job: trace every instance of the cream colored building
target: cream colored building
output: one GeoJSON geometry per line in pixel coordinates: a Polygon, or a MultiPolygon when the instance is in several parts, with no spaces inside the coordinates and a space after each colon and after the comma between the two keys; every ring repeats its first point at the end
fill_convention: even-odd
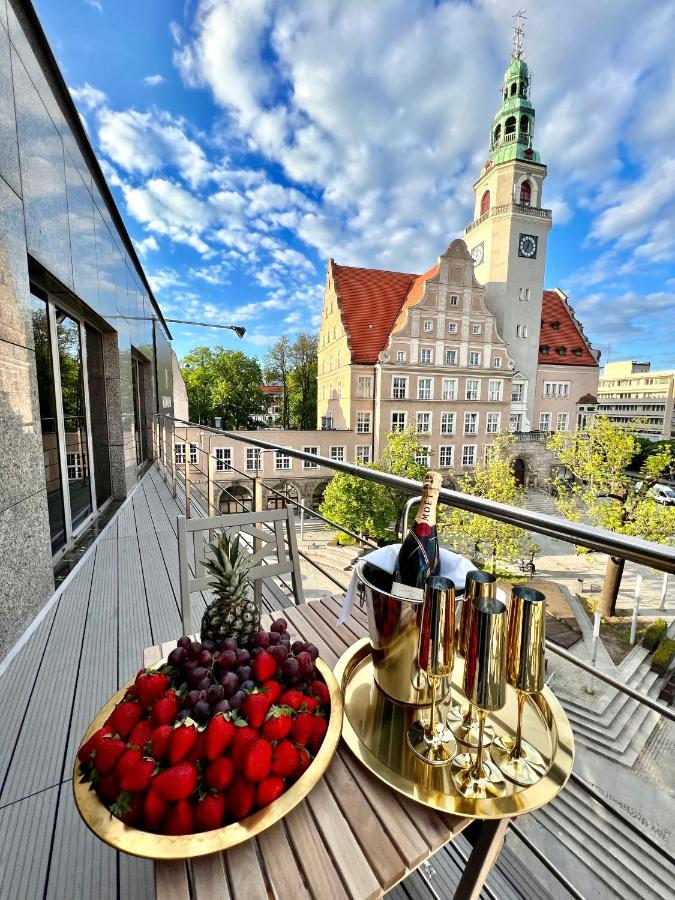
{"type": "Polygon", "coordinates": [[[618,423],[625,424],[641,419],[645,424],[644,429],[640,432],[642,436],[654,441],[675,438],[674,394],[675,390],[675,370],[653,371],[649,362],[620,361],[606,364],[599,382],[597,397],[597,414],[605,416],[618,423]]]}

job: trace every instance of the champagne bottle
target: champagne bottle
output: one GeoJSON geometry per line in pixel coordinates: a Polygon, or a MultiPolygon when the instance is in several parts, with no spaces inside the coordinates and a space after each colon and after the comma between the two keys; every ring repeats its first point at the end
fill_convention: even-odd
{"type": "Polygon", "coordinates": [[[402,544],[394,572],[394,579],[391,590],[392,595],[407,600],[424,600],[424,585],[427,577],[438,574],[440,570],[439,546],[436,525],[436,515],[438,498],[442,480],[440,473],[428,471],[423,482],[422,496],[415,520],[402,544]]]}

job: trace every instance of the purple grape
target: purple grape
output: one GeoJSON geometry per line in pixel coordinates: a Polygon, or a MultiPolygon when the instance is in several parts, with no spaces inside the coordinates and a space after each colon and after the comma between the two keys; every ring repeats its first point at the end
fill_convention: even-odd
{"type": "Polygon", "coordinates": [[[190,657],[194,659],[198,659],[198,657],[202,649],[202,644],[196,641],[192,642],[188,650],[190,657]]]}
{"type": "Polygon", "coordinates": [[[288,655],[288,651],[286,647],[282,644],[278,644],[271,647],[269,652],[277,663],[283,663],[286,659],[288,655]]]}
{"type": "Polygon", "coordinates": [[[193,670],[198,667],[199,664],[196,659],[193,659],[188,657],[182,665],[182,669],[185,673],[193,670]]]}
{"type": "Polygon", "coordinates": [[[223,699],[215,703],[212,707],[212,713],[215,714],[222,713],[226,713],[230,711],[231,707],[229,702],[227,699],[223,699]]]}
{"type": "Polygon", "coordinates": [[[199,701],[200,697],[200,692],[197,690],[190,690],[186,695],[184,699],[184,707],[186,704],[187,708],[191,708],[199,701]]]}
{"type": "Polygon", "coordinates": [[[314,667],[313,661],[310,655],[307,651],[302,651],[296,655],[300,673],[305,676],[311,673],[314,667]]]}
{"type": "Polygon", "coordinates": [[[232,695],[229,699],[229,703],[232,710],[235,710],[240,708],[246,696],[243,691],[239,690],[232,695]]]}
{"type": "Polygon", "coordinates": [[[236,639],[232,637],[229,637],[224,639],[221,643],[221,650],[228,651],[237,651],[237,643],[236,639]]]}
{"type": "Polygon", "coordinates": [[[231,696],[238,688],[238,679],[236,673],[228,670],[221,678],[220,683],[224,690],[224,696],[227,697],[231,696]]]}
{"type": "Polygon", "coordinates": [[[259,647],[254,647],[251,651],[251,658],[254,659],[259,655],[264,652],[266,648],[265,648],[258,646],[259,647]]]}
{"type": "Polygon", "coordinates": [[[280,641],[280,634],[276,632],[270,632],[268,636],[269,640],[269,645],[272,646],[277,645],[280,641]]]}
{"type": "Polygon", "coordinates": [[[190,685],[198,685],[201,680],[206,677],[208,673],[206,669],[198,666],[187,673],[186,678],[190,685]]]}
{"type": "Polygon", "coordinates": [[[183,635],[177,642],[177,646],[187,650],[190,646],[192,642],[189,636],[183,635]]]}
{"type": "Polygon", "coordinates": [[[307,648],[307,644],[299,640],[292,643],[291,648],[292,653],[296,655],[301,652],[305,651],[307,648]]]}
{"type": "Polygon", "coordinates": [[[280,618],[275,620],[270,627],[270,630],[274,632],[281,633],[285,632],[288,627],[288,622],[284,618],[280,618]]]}
{"type": "Polygon", "coordinates": [[[255,689],[256,685],[255,681],[248,679],[240,684],[240,690],[247,692],[255,689]]]}
{"type": "Polygon", "coordinates": [[[187,660],[187,650],[183,647],[177,647],[168,655],[168,664],[175,667],[180,667],[182,663],[187,660]]]}
{"type": "Polygon", "coordinates": [[[206,649],[202,649],[199,654],[197,658],[200,665],[207,667],[212,663],[212,655],[210,651],[206,649]]]}
{"type": "Polygon", "coordinates": [[[191,716],[191,709],[183,708],[177,713],[176,718],[177,721],[181,721],[191,716]]]}
{"type": "Polygon", "coordinates": [[[302,680],[296,683],[296,689],[303,693],[305,693],[308,687],[308,681],[304,680],[302,680]]]}
{"type": "Polygon", "coordinates": [[[254,640],[256,647],[265,648],[269,646],[270,640],[269,636],[266,631],[261,630],[256,633],[254,640]]]}
{"type": "Polygon", "coordinates": [[[237,676],[240,684],[242,682],[250,679],[252,671],[251,667],[247,665],[244,665],[239,667],[236,671],[237,676]]]}
{"type": "Polygon", "coordinates": [[[215,651],[216,647],[215,643],[211,640],[208,639],[202,642],[202,644],[203,648],[208,650],[211,652],[215,651]]]}
{"type": "Polygon", "coordinates": [[[236,661],[238,666],[242,666],[248,664],[251,658],[250,653],[247,649],[241,648],[236,651],[236,661]]]}
{"type": "Polygon", "coordinates": [[[204,700],[200,700],[192,710],[193,716],[198,722],[203,723],[207,721],[211,714],[211,706],[204,700]]]}
{"type": "Polygon", "coordinates": [[[224,650],[219,654],[218,663],[219,667],[223,669],[233,669],[237,664],[236,652],[233,650],[224,650]]]}
{"type": "Polygon", "coordinates": [[[312,660],[316,660],[319,655],[319,650],[315,645],[311,643],[307,645],[307,651],[312,659],[312,660]]]}
{"type": "Polygon", "coordinates": [[[293,657],[289,657],[284,660],[281,666],[283,672],[288,678],[295,677],[296,681],[299,679],[299,665],[297,659],[293,657]]]}
{"type": "Polygon", "coordinates": [[[289,647],[291,642],[290,639],[290,635],[287,633],[283,633],[280,638],[280,642],[289,647]]]}
{"type": "Polygon", "coordinates": [[[206,699],[209,703],[213,704],[223,699],[224,697],[224,689],[221,684],[212,684],[207,690],[206,699]]]}

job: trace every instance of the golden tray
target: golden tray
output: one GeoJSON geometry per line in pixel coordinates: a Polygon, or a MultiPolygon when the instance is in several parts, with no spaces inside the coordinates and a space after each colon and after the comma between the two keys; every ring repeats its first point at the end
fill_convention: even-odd
{"type": "MultiPolygon", "coordinates": [[[[400,705],[389,699],[375,684],[370,642],[365,637],[346,650],[333,670],[343,694],[344,716],[342,736],[356,757],[378,778],[403,795],[441,811],[471,818],[495,819],[520,815],[544,806],[560,792],[570,775],[574,757],[574,743],[571,727],[559,702],[547,687],[540,694],[527,696],[523,714],[523,737],[541,753],[548,766],[546,774],[534,785],[522,787],[506,780],[508,794],[499,798],[475,799],[462,797],[455,791],[451,777],[451,766],[430,766],[415,757],[407,746],[406,735],[409,726],[419,713],[417,709],[400,705]]],[[[514,734],[517,720],[516,692],[508,686],[506,707],[488,717],[497,734],[514,734]]],[[[466,702],[461,693],[464,661],[457,657],[452,676],[452,703],[466,702]]],[[[439,704],[437,708],[441,718],[445,716],[446,704],[439,704]]],[[[467,750],[466,746],[458,744],[460,752],[467,750]]]]}
{"type": "MultiPolygon", "coordinates": [[[[327,732],[318,753],[305,773],[280,797],[266,807],[237,822],[212,831],[180,836],[165,836],[141,830],[125,824],[110,813],[87,783],[81,782],[82,773],[79,761],[75,761],[72,783],[76,806],[85,823],[94,834],[111,847],[135,856],[152,859],[186,859],[225,850],[245,841],[279,821],[306,797],[323,775],[331,760],[340,738],[343,715],[343,707],[341,690],[330,668],[318,658],[315,665],[329,688],[331,707],[327,732]]],[[[100,728],[135,679],[130,679],[101,709],[87,730],[82,743],[100,728]]],[[[155,665],[161,666],[166,660],[155,665]]]]}

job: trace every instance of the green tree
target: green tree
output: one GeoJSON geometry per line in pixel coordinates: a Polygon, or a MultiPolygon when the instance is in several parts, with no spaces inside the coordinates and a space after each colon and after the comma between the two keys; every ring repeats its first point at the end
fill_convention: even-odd
{"type": "Polygon", "coordinates": [[[241,351],[227,350],[220,346],[213,349],[203,347],[197,348],[186,355],[181,364],[181,369],[187,390],[190,420],[213,425],[216,416],[221,417],[223,429],[246,429],[259,427],[253,416],[263,411],[262,372],[256,359],[249,357],[241,351]]]}
{"type": "MultiPolygon", "coordinates": [[[[547,444],[575,479],[572,485],[561,477],[551,480],[557,491],[556,505],[566,517],[575,521],[587,520],[591,525],[603,527],[619,533],[664,543],[672,544],[675,531],[675,508],[658,505],[650,496],[650,489],[661,479],[672,475],[674,459],[670,445],[664,445],[645,459],[640,469],[641,482],[637,482],[625,473],[639,448],[637,433],[642,426],[638,421],[620,427],[604,417],[596,417],[584,432],[558,432],[547,444]]],[[[598,607],[604,616],[613,616],[624,567],[624,559],[608,556],[602,592],[598,607]]]]}
{"type": "Polygon", "coordinates": [[[282,386],[280,425],[284,429],[290,429],[290,411],[289,378],[292,366],[291,351],[291,342],[285,335],[278,338],[270,347],[265,358],[265,376],[267,380],[279,382],[282,386]]]}
{"type": "MultiPolygon", "coordinates": [[[[473,558],[478,557],[489,558],[494,572],[499,561],[511,564],[521,557],[534,552],[538,549],[525,530],[489,518],[452,507],[443,506],[439,508],[438,525],[442,540],[450,545],[458,552],[473,558]]],[[[496,436],[486,462],[459,479],[459,488],[462,492],[486,499],[521,507],[525,505],[526,494],[516,481],[513,468],[513,451],[515,440],[511,434],[503,433],[496,436]]]]}
{"type": "MultiPolygon", "coordinates": [[[[373,540],[383,543],[395,542],[400,519],[408,496],[396,490],[351,475],[336,473],[328,484],[320,511],[324,515],[373,540]]],[[[365,467],[421,481],[428,467],[417,461],[424,451],[413,430],[388,434],[386,445],[380,459],[365,467]]]]}
{"type": "Polygon", "coordinates": [[[301,430],[310,430],[316,427],[317,405],[318,345],[318,335],[304,332],[297,336],[290,349],[291,370],[288,377],[290,415],[292,427],[301,430]]]}

